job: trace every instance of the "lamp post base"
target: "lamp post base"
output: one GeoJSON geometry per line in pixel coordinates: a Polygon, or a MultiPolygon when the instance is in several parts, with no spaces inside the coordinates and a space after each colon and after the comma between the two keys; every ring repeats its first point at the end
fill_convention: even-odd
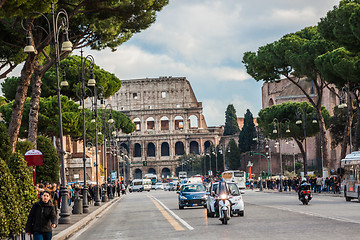
{"type": "Polygon", "coordinates": [[[68,192],[67,188],[62,186],[61,189],[61,197],[62,199],[60,213],[60,218],[58,219],[58,223],[61,224],[69,224],[71,219],[70,220],[70,215],[68,201],[68,192]]]}
{"type": "Polygon", "coordinates": [[[100,206],[101,204],[101,200],[99,196],[99,188],[97,184],[95,187],[95,193],[96,193],[94,206],[100,206]]]}
{"type": "Polygon", "coordinates": [[[87,187],[84,186],[83,191],[83,213],[88,213],[89,211],[88,197],[88,191],[87,187]]]}

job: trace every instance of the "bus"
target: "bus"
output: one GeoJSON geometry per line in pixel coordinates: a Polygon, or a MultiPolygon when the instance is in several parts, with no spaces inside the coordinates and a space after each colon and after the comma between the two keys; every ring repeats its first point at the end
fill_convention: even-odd
{"type": "Polygon", "coordinates": [[[152,185],[154,186],[157,182],[157,176],[155,174],[149,173],[147,174],[145,174],[144,179],[150,179],[151,181],[151,185],[152,185]]]}
{"type": "Polygon", "coordinates": [[[246,175],[244,171],[236,170],[227,170],[222,173],[222,178],[226,181],[230,182],[234,182],[238,185],[239,189],[245,189],[246,187],[246,175]]]}
{"type": "Polygon", "coordinates": [[[343,190],[346,201],[351,201],[351,199],[358,199],[360,202],[360,151],[356,151],[349,154],[343,159],[341,161],[341,166],[344,170],[344,174],[343,179],[341,186],[343,190]]]}
{"type": "Polygon", "coordinates": [[[184,171],[180,171],[178,175],[179,179],[181,180],[182,179],[186,179],[187,177],[187,172],[184,171]]]}

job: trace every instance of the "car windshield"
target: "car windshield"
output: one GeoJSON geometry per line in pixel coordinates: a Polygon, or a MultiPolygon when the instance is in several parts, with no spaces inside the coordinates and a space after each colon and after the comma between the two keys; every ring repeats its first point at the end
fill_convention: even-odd
{"type": "Polygon", "coordinates": [[[182,190],[180,191],[185,192],[205,192],[205,187],[201,184],[190,184],[188,185],[183,185],[182,188],[182,190]]]}
{"type": "Polygon", "coordinates": [[[228,187],[231,194],[235,196],[240,195],[240,193],[238,187],[235,183],[228,183],[228,187]],[[234,190],[234,194],[233,192],[234,190]]]}
{"type": "Polygon", "coordinates": [[[213,183],[212,188],[211,192],[217,192],[218,184],[217,182],[216,184],[214,184],[213,183]]]}

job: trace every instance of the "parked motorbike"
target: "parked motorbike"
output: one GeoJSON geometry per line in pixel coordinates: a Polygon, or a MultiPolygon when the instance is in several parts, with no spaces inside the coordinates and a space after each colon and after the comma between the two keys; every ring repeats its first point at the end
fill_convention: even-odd
{"type": "Polygon", "coordinates": [[[222,223],[226,225],[230,219],[231,217],[231,203],[229,200],[229,196],[226,194],[221,194],[220,197],[218,205],[219,209],[219,219],[222,223]]]}
{"type": "Polygon", "coordinates": [[[312,197],[310,189],[311,185],[307,183],[304,183],[300,186],[299,191],[299,199],[303,204],[304,205],[308,205],[309,201],[313,198],[312,197]]]}

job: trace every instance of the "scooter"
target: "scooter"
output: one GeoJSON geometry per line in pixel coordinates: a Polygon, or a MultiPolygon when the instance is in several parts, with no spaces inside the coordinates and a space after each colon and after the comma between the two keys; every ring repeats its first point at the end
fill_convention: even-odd
{"type": "Polygon", "coordinates": [[[302,184],[300,189],[299,192],[299,199],[303,204],[304,205],[308,205],[309,201],[313,198],[312,197],[310,189],[310,184],[306,183],[302,184]]]}
{"type": "Polygon", "coordinates": [[[221,194],[220,197],[219,204],[218,202],[219,212],[219,219],[222,223],[226,225],[230,219],[231,217],[231,203],[229,200],[229,196],[226,194],[221,194]]]}

